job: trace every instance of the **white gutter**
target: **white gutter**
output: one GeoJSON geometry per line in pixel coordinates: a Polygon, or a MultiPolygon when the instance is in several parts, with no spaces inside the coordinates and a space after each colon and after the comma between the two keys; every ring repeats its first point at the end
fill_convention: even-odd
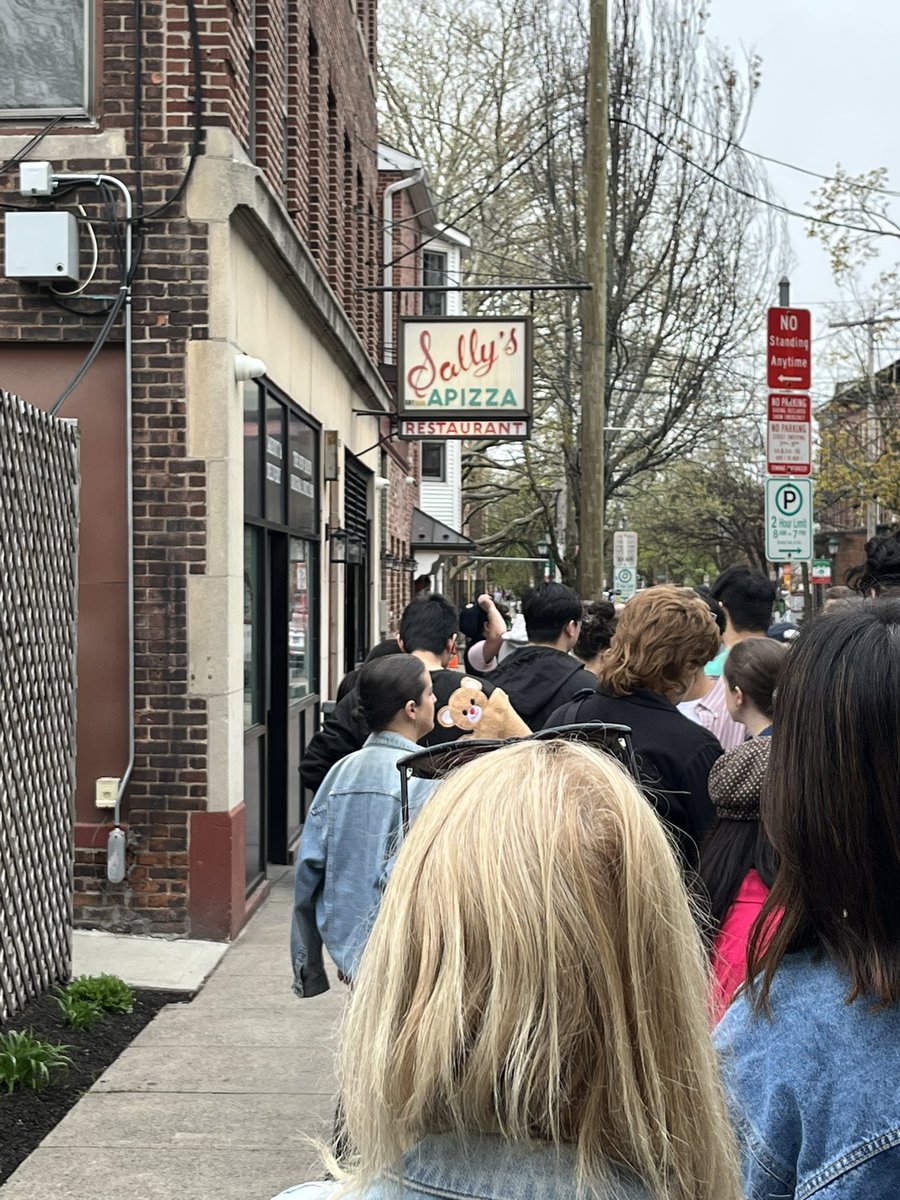
{"type": "MultiPolygon", "coordinates": [[[[390,288],[393,284],[393,198],[396,193],[410,188],[424,179],[425,170],[423,165],[413,174],[387,186],[383,195],[383,274],[382,283],[385,288],[390,288]]],[[[387,364],[396,362],[396,355],[393,340],[393,294],[385,290],[383,297],[382,361],[387,364]]]]}

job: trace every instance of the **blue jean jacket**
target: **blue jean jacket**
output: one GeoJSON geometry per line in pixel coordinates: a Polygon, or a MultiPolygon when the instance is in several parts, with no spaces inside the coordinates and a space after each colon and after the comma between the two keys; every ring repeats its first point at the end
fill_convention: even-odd
{"type": "MultiPolygon", "coordinates": [[[[451,1133],[427,1138],[404,1158],[401,1189],[392,1181],[376,1181],[360,1195],[353,1192],[351,1200],[434,1200],[439,1197],[463,1200],[587,1200],[588,1193],[577,1188],[574,1146],[555,1147],[538,1142],[509,1144],[498,1136],[473,1134],[463,1140],[451,1133]]],[[[592,1200],[651,1200],[648,1191],[632,1177],[613,1169],[608,1189],[590,1193],[592,1200]]],[[[318,1183],[297,1185],[281,1193],[275,1200],[328,1200],[340,1190],[339,1185],[318,1183]]]]}
{"type": "Polygon", "coordinates": [[[746,1200],[897,1200],[900,1189],[900,1005],[877,1012],[869,999],[845,1003],[851,984],[828,960],[813,962],[809,953],[786,957],[775,976],[770,994],[772,1018],[752,1016],[746,999],[740,996],[722,1018],[715,1035],[732,1114],[741,1146],[744,1189],[746,1200]]]}
{"type": "MultiPolygon", "coordinates": [[[[333,765],[317,792],[303,829],[296,860],[294,912],[291,929],[291,956],[296,994],[307,997],[329,990],[323,959],[323,943],[341,974],[352,980],[380,902],[386,867],[399,841],[401,830],[400,775],[396,765],[400,759],[421,749],[417,744],[391,731],[371,734],[361,748],[333,765]]],[[[410,815],[412,819],[434,786],[432,781],[409,780],[410,815]]]]}

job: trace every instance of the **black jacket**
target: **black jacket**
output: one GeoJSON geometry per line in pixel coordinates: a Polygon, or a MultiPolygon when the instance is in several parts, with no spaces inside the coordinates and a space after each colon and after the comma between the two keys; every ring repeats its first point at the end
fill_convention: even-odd
{"type": "Polygon", "coordinates": [[[708,794],[708,775],[713,764],[723,753],[721,745],[711,733],[682,714],[665,697],[641,688],[621,698],[596,689],[592,693],[571,701],[551,714],[546,727],[597,721],[626,725],[632,729],[632,743],[643,786],[655,809],[674,834],[687,864],[696,869],[698,859],[698,846],[714,820],[715,811],[708,794]]]}
{"type": "Polygon", "coordinates": [[[541,730],[553,710],[582,690],[596,687],[596,677],[586,670],[579,660],[561,650],[550,647],[529,645],[518,650],[503,661],[490,675],[490,682],[507,693],[513,708],[533,731],[541,730]]]}
{"type": "MultiPolygon", "coordinates": [[[[313,792],[317,790],[331,766],[345,756],[361,748],[369,731],[363,718],[355,715],[359,701],[355,685],[336,705],[333,711],[325,720],[322,728],[312,738],[300,763],[300,776],[302,784],[313,792]]],[[[463,673],[446,669],[431,672],[436,699],[436,713],[444,706],[463,678],[463,673]]],[[[456,727],[448,729],[436,723],[434,729],[419,741],[422,746],[429,746],[457,740],[465,731],[456,727]]],[[[493,684],[480,678],[481,689],[487,697],[493,692],[493,684]]]]}

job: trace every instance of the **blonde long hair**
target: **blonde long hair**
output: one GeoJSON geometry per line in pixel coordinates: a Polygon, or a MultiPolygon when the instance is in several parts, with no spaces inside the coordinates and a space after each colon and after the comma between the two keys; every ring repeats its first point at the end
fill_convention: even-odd
{"type": "Polygon", "coordinates": [[[576,743],[527,741],[487,754],[456,771],[427,801],[402,848],[363,958],[343,1031],[340,1071],[348,1135],[355,1152],[347,1175],[357,1187],[396,1170],[402,1155],[430,1133],[497,1132],[511,1142],[539,1141],[575,1147],[580,1194],[600,1195],[623,1167],[639,1177],[654,1200],[739,1200],[736,1156],[707,1027],[705,956],[673,852],[654,812],[626,773],[609,757],[576,743]]]}

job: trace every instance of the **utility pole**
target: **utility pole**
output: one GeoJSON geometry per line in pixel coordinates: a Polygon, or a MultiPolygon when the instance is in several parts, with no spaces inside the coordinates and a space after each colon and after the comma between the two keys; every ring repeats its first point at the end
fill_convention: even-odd
{"type": "Polygon", "coordinates": [[[587,94],[586,179],[586,277],[591,286],[582,299],[583,357],[581,396],[581,489],[579,537],[580,589],[582,597],[593,599],[600,596],[604,582],[605,453],[604,446],[606,353],[607,250],[606,244],[608,129],[608,0],[590,0],[590,35],[587,94]]]}

